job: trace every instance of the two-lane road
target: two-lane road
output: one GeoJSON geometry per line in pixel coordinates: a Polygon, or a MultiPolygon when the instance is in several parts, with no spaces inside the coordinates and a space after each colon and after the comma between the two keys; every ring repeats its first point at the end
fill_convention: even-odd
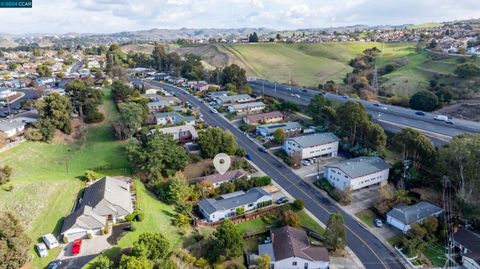
{"type": "MultiPolygon", "coordinates": [[[[373,102],[346,97],[326,92],[325,97],[338,102],[343,103],[349,100],[357,101],[363,104],[369,114],[381,125],[387,130],[402,126],[417,129],[423,132],[428,136],[444,143],[453,137],[465,133],[480,133],[480,123],[456,118],[454,120],[455,124],[453,125],[444,122],[433,120],[434,114],[430,113],[425,113],[425,115],[417,115],[415,110],[396,106],[382,104],[376,107],[373,102]]],[[[320,93],[319,91],[300,88],[271,82],[262,80],[248,81],[248,83],[254,90],[257,93],[263,94],[284,100],[287,100],[302,105],[308,105],[311,99],[320,93]]]]}
{"type": "Polygon", "coordinates": [[[157,82],[150,83],[162,87],[168,91],[173,92],[182,100],[187,100],[199,108],[204,117],[204,119],[209,125],[216,126],[229,131],[237,137],[237,141],[240,146],[246,149],[247,153],[252,157],[252,161],[285,190],[294,197],[305,201],[305,207],[321,221],[327,224],[329,216],[332,212],[341,212],[344,218],[347,235],[347,241],[348,245],[359,258],[366,268],[379,269],[393,268],[394,269],[405,268],[395,255],[362,225],[334,204],[320,192],[306,183],[281,162],[269,154],[260,152],[255,143],[223,118],[210,112],[209,107],[193,96],[184,93],[184,91],[174,86],[157,82]]]}

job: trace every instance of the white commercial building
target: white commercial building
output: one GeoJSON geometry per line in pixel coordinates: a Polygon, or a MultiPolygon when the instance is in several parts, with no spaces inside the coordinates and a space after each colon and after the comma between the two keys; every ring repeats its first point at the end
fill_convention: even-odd
{"type": "Polygon", "coordinates": [[[332,133],[328,132],[329,133],[319,133],[291,138],[284,139],[283,150],[290,156],[300,153],[302,159],[305,159],[322,156],[329,157],[333,157],[337,156],[339,142],[339,138],[332,133]]]}
{"type": "Polygon", "coordinates": [[[386,184],[389,176],[390,165],[382,159],[378,157],[359,157],[350,159],[331,165],[326,166],[325,178],[336,188],[343,191],[348,190],[355,190],[377,184],[381,185],[386,184]]]}

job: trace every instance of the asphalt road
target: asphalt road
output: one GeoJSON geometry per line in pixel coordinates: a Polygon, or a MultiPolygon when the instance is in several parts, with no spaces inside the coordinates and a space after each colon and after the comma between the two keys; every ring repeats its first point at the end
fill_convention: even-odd
{"type": "MultiPolygon", "coordinates": [[[[349,100],[354,100],[362,103],[375,120],[382,119],[379,123],[383,126],[392,123],[425,131],[430,136],[434,134],[451,137],[470,132],[473,133],[480,133],[480,123],[471,121],[454,118],[455,124],[453,125],[444,122],[433,120],[434,114],[426,112],[424,116],[416,115],[414,110],[396,106],[388,105],[374,106],[372,102],[351,98],[346,98],[342,96],[329,93],[325,93],[325,98],[343,103],[349,100]]],[[[281,84],[276,84],[268,81],[260,80],[247,82],[253,88],[256,93],[263,93],[270,96],[289,101],[302,105],[308,105],[312,97],[319,94],[319,91],[293,87],[281,84]]]]}
{"type": "Polygon", "coordinates": [[[347,235],[347,241],[348,245],[354,252],[368,269],[393,268],[391,269],[405,268],[393,253],[379,240],[366,229],[364,225],[359,223],[334,204],[320,192],[306,183],[281,162],[267,153],[260,152],[255,143],[223,118],[210,112],[210,108],[193,96],[186,94],[180,89],[170,85],[157,82],[150,82],[154,85],[160,86],[167,90],[175,93],[183,101],[187,100],[194,105],[199,107],[205,121],[212,126],[217,126],[229,131],[237,137],[237,141],[240,146],[246,149],[246,152],[252,156],[252,161],[285,190],[294,197],[305,201],[305,207],[312,213],[322,222],[326,224],[331,213],[340,211],[344,218],[347,235]]]}

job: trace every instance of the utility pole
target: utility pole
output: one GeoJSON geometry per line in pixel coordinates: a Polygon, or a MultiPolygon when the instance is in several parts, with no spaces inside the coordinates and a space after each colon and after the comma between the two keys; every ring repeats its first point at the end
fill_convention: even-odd
{"type": "Polygon", "coordinates": [[[411,162],[410,160],[404,160],[403,163],[403,171],[402,180],[399,187],[403,190],[405,190],[406,180],[406,174],[408,169],[409,169],[411,162]]]}

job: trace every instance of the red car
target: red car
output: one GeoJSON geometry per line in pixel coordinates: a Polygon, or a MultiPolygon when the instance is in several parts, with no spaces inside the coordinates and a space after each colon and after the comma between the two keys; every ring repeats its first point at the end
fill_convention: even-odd
{"type": "Polygon", "coordinates": [[[74,241],[72,246],[72,250],[71,251],[72,255],[76,255],[80,253],[81,249],[82,241],[81,239],[78,239],[74,241]]]}

